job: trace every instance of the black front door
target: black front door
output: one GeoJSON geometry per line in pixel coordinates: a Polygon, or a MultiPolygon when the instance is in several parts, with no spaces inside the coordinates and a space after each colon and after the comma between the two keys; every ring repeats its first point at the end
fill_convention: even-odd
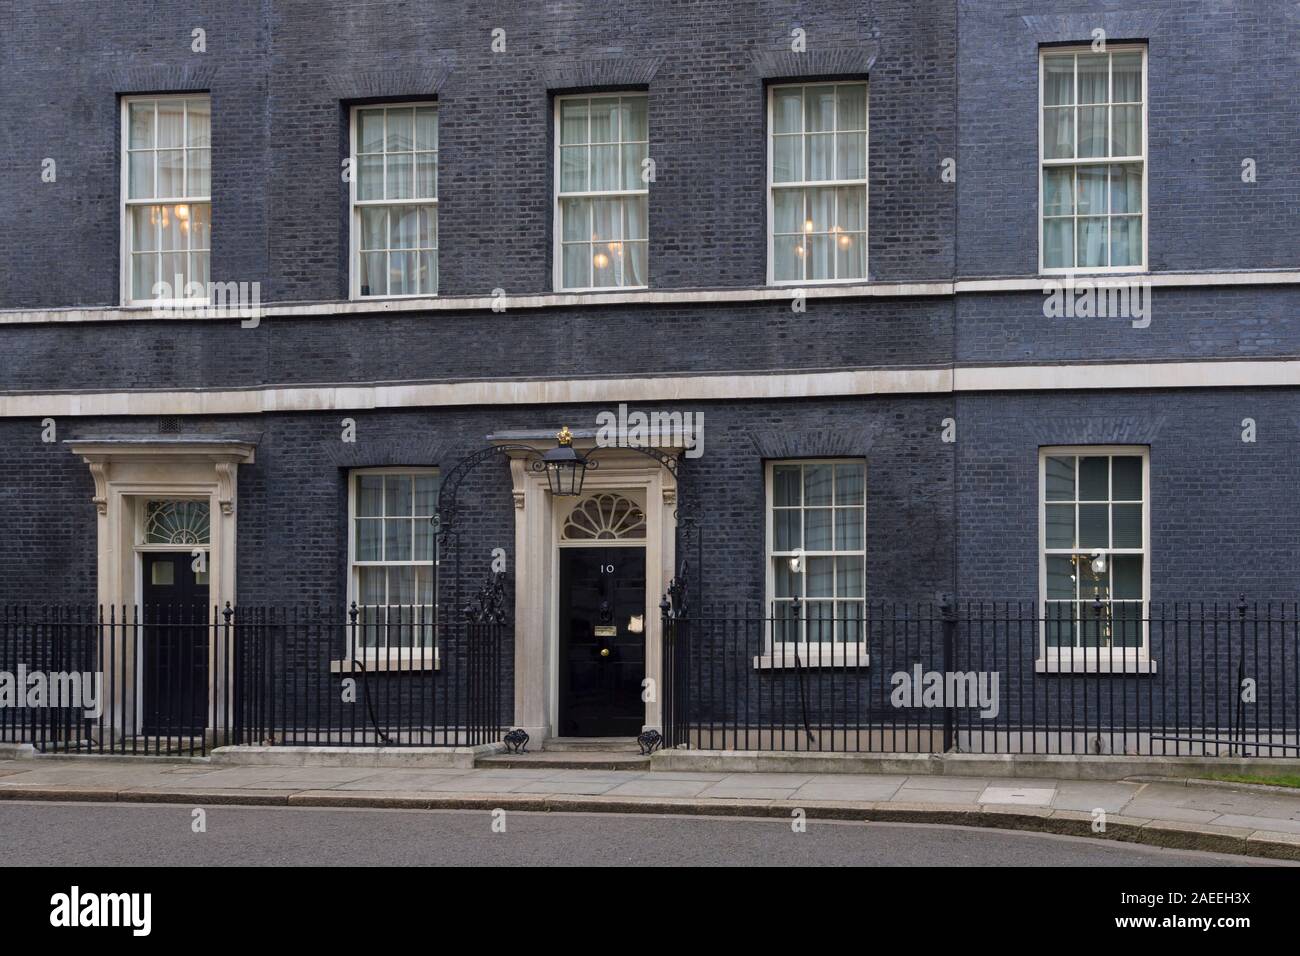
{"type": "Polygon", "coordinates": [[[195,559],[188,553],[145,553],[142,557],[143,635],[140,664],[143,688],[143,731],[150,735],[201,734],[206,724],[208,701],[208,680],[209,592],[206,572],[196,572],[192,566],[195,559]]]}
{"type": "Polygon", "coordinates": [[[559,732],[561,736],[637,736],[643,728],[645,708],[642,698],[645,663],[646,589],[644,547],[609,547],[605,548],[565,548],[560,551],[560,665],[559,732]]]}

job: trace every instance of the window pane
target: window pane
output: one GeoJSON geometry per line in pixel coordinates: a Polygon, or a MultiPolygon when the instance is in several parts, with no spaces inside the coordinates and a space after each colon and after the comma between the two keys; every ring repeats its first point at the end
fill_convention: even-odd
{"type": "Polygon", "coordinates": [[[396,108],[387,110],[387,127],[386,150],[390,153],[394,152],[411,151],[414,146],[413,123],[413,110],[406,108],[396,108]]]}
{"type": "Polygon", "coordinates": [[[806,232],[813,233],[822,233],[830,231],[835,223],[836,197],[836,190],[828,188],[812,189],[806,191],[807,200],[806,219],[803,227],[806,232]]]}
{"type": "Polygon", "coordinates": [[[624,242],[625,284],[630,285],[648,285],[648,242],[624,242]]]}
{"type": "Polygon", "coordinates": [[[1072,105],[1074,100],[1074,74],[1073,55],[1044,57],[1044,83],[1043,100],[1045,105],[1072,105]]]}
{"type": "Polygon", "coordinates": [[[1083,166],[1076,169],[1078,215],[1103,215],[1107,210],[1106,198],[1107,184],[1107,167],[1083,166]]]}
{"type": "Polygon", "coordinates": [[[1068,268],[1074,266],[1074,219],[1044,220],[1044,267],[1049,268],[1068,268]]]}
{"type": "Polygon", "coordinates": [[[359,278],[362,296],[381,295],[386,295],[388,286],[387,281],[387,257],[385,252],[365,253],[361,257],[361,266],[359,278]]]}
{"type": "Polygon", "coordinates": [[[1142,167],[1139,163],[1110,166],[1110,212],[1115,213],[1140,213],[1142,208],[1142,167]]]}
{"type": "Polygon", "coordinates": [[[1114,591],[1112,596],[1116,599],[1126,599],[1143,600],[1143,557],[1139,555],[1117,555],[1112,558],[1112,578],[1114,591]]]}
{"type": "Polygon", "coordinates": [[[381,523],[380,519],[357,519],[356,524],[356,561],[373,561],[380,560],[381,523]]]}
{"type": "Polygon", "coordinates": [[[152,253],[135,254],[131,257],[132,275],[132,298],[141,300],[153,297],[153,288],[157,281],[157,273],[158,263],[156,254],[152,253]]]}
{"type": "Polygon", "coordinates": [[[205,149],[211,147],[210,125],[210,102],[204,98],[195,98],[186,101],[187,112],[186,145],[192,148],[201,148],[205,149]]]}
{"type": "Polygon", "coordinates": [[[860,556],[836,557],[836,594],[841,597],[862,597],[864,593],[864,559],[860,556]]]}
{"type": "Polygon", "coordinates": [[[828,508],[819,508],[804,510],[804,548],[809,551],[828,551],[833,550],[832,528],[832,510],[828,508]]]}
{"type": "Polygon", "coordinates": [[[1141,132],[1141,106],[1118,106],[1112,108],[1113,140],[1112,156],[1139,156],[1143,154],[1141,132]]]}
{"type": "Polygon", "coordinates": [[[192,251],[189,256],[189,273],[191,281],[199,283],[206,291],[210,276],[210,253],[206,251],[192,251]]]}
{"type": "Polygon", "coordinates": [[[837,214],[836,224],[842,232],[861,232],[865,230],[866,222],[866,187],[842,187],[836,190],[837,214]]]}
{"type": "Polygon", "coordinates": [[[438,278],[437,255],[435,251],[425,251],[419,253],[420,285],[419,291],[423,294],[436,294],[438,287],[438,278]]]}
{"type": "Polygon", "coordinates": [[[560,141],[562,145],[583,144],[587,142],[587,100],[561,100],[560,112],[561,122],[560,141]]]}
{"type": "Polygon", "coordinates": [[[599,199],[592,202],[593,222],[591,239],[595,242],[622,239],[622,210],[620,201],[616,199],[599,199]]]}
{"type": "Polygon", "coordinates": [[[1043,215],[1048,216],[1072,215],[1074,211],[1074,197],[1073,168],[1048,167],[1043,170],[1043,215]]]}
{"type": "Polygon", "coordinates": [[[1107,265],[1107,222],[1105,218],[1077,219],[1077,265],[1081,267],[1098,267],[1107,265]]]}
{"type": "Polygon", "coordinates": [[[210,180],[210,149],[196,149],[188,151],[187,160],[187,183],[185,195],[192,197],[204,197],[209,195],[211,191],[210,180]]]}
{"type": "Polygon", "coordinates": [[[419,216],[419,207],[404,206],[391,208],[389,216],[390,229],[389,244],[389,249],[410,249],[418,247],[420,217],[419,216]]]}
{"type": "Polygon", "coordinates": [[[376,517],[382,515],[383,493],[383,476],[374,474],[357,475],[355,512],[358,517],[376,517]]]}
{"type": "Polygon", "coordinates": [[[421,249],[432,249],[437,247],[437,206],[421,206],[419,210],[419,221],[418,244],[421,249]]]}
{"type": "Polygon", "coordinates": [[[773,191],[773,234],[795,234],[802,230],[804,190],[796,189],[779,189],[773,191]]]}
{"type": "Polygon", "coordinates": [[[833,133],[804,136],[804,178],[808,181],[820,181],[829,180],[834,177],[833,159],[834,141],[833,133]]]}
{"type": "Polygon", "coordinates": [[[358,110],[358,125],[357,146],[360,153],[382,152],[384,145],[384,133],[383,110],[377,109],[358,110]]]}
{"type": "Polygon", "coordinates": [[[622,177],[621,188],[630,190],[646,188],[648,184],[642,179],[645,171],[644,161],[647,157],[648,144],[635,144],[620,147],[622,156],[622,177]]]}
{"type": "Polygon", "coordinates": [[[862,133],[841,133],[836,135],[837,158],[836,179],[858,179],[866,177],[866,135],[862,133]]]}
{"type": "Polygon", "coordinates": [[[384,560],[393,561],[403,561],[410,560],[412,556],[412,540],[413,532],[411,519],[384,519],[384,560]]]}
{"type": "Polygon", "coordinates": [[[591,100],[590,105],[590,143],[606,143],[617,142],[617,134],[615,126],[615,118],[618,101],[616,98],[605,97],[591,100]]]}
{"type": "Polygon", "coordinates": [[[581,192],[587,190],[588,176],[587,178],[588,151],[587,147],[561,147],[561,182],[560,187],[562,192],[581,192]]]}
{"type": "Polygon", "coordinates": [[[357,198],[363,200],[383,199],[383,181],[384,159],[381,154],[359,156],[357,164],[357,198]]]}
{"type": "MultiPolygon", "coordinates": [[[[410,605],[415,603],[415,567],[388,568],[388,605],[410,605]]],[[[390,621],[395,619],[404,622],[410,621],[409,614],[403,613],[395,618],[390,614],[390,621]]]]}
{"type": "Polygon", "coordinates": [[[157,249],[157,225],[160,215],[160,207],[156,206],[130,206],[132,221],[132,246],[131,251],[136,252],[153,251],[157,249]]]}
{"type": "Polygon", "coordinates": [[[1079,508],[1079,548],[1109,548],[1109,506],[1102,504],[1081,504],[1079,508]]]}
{"type": "Polygon", "coordinates": [[[797,506],[801,504],[801,484],[802,468],[797,465],[774,465],[773,470],[773,480],[774,502],[775,506],[797,506]]]}
{"type": "Polygon", "coordinates": [[[837,125],[837,130],[866,130],[866,84],[854,84],[839,86],[837,125]]]}
{"type": "Polygon", "coordinates": [[[590,201],[586,199],[567,199],[561,201],[560,205],[562,222],[562,240],[568,242],[589,240],[591,227],[590,220],[590,201]]]}
{"type": "Polygon", "coordinates": [[[806,585],[806,597],[829,597],[834,596],[834,559],[827,557],[815,557],[807,559],[806,585]]]}
{"type": "Polygon", "coordinates": [[[799,596],[799,579],[797,574],[790,569],[789,559],[782,557],[774,558],[774,596],[778,598],[787,598],[799,596]]]}
{"type": "Polygon", "coordinates": [[[590,150],[590,190],[614,190],[620,188],[621,180],[619,174],[619,146],[593,146],[590,150]]]}
{"type": "Polygon", "coordinates": [[[1109,499],[1109,458],[1102,456],[1089,456],[1079,459],[1079,501],[1105,501],[1109,499]]]}
{"type": "Polygon", "coordinates": [[[1074,482],[1075,458],[1051,456],[1046,459],[1045,470],[1046,498],[1050,501],[1074,501],[1074,482]]]}
{"type": "Polygon", "coordinates": [[[865,233],[840,233],[835,237],[836,277],[840,279],[853,278],[865,278],[865,254],[866,250],[865,233]]]}
{"type": "Polygon", "coordinates": [[[155,109],[153,101],[134,103],[129,104],[129,148],[135,149],[144,148],[152,148],[155,144],[155,109]]]}
{"type": "Polygon", "coordinates": [[[804,128],[805,132],[830,131],[834,130],[835,102],[835,86],[810,86],[804,88],[804,128]]]}
{"type": "Polygon", "coordinates": [[[1053,549],[1060,549],[1071,548],[1075,546],[1075,509],[1073,505],[1046,505],[1046,547],[1053,549]]]}
{"type": "Polygon", "coordinates": [[[419,259],[418,254],[411,252],[389,252],[389,295],[413,295],[418,293],[418,279],[419,259]]]}
{"type": "Polygon", "coordinates": [[[1142,510],[1143,506],[1139,504],[1117,504],[1112,506],[1113,516],[1113,533],[1112,546],[1116,548],[1139,548],[1143,547],[1142,510]]]}
{"type": "Polygon", "coordinates": [[[1142,233],[1140,217],[1124,217],[1111,219],[1111,265],[1116,267],[1142,265],[1142,233]]]}
{"type": "Polygon", "coordinates": [[[863,510],[859,508],[838,508],[835,512],[835,550],[863,550],[863,510]]]}
{"type": "Polygon", "coordinates": [[[1046,559],[1047,599],[1074,599],[1076,595],[1076,584],[1074,570],[1074,562],[1070,556],[1048,556],[1046,559]]]}
{"type": "Polygon", "coordinates": [[[805,237],[805,247],[807,251],[807,279],[812,280],[822,280],[834,278],[834,246],[830,236],[822,235],[805,237]]]}
{"type": "Polygon", "coordinates": [[[773,512],[773,549],[782,552],[797,550],[802,547],[801,520],[802,511],[795,509],[777,510],[773,512]]]}
{"type": "Polygon", "coordinates": [[[157,195],[161,198],[179,197],[184,195],[183,167],[184,163],[184,150],[178,149],[169,149],[157,151],[157,195]]]}
{"type": "Polygon", "coordinates": [[[383,249],[386,245],[387,229],[387,207],[363,207],[360,212],[361,228],[359,239],[361,250],[383,249]]]}
{"type": "Polygon", "coordinates": [[[183,100],[168,99],[157,101],[157,146],[161,148],[183,147],[185,143],[184,128],[184,114],[185,108],[183,100]]]}
{"type": "Polygon", "coordinates": [[[623,97],[620,104],[620,137],[622,142],[643,142],[648,140],[648,122],[647,118],[648,98],[643,96],[623,97]]]}
{"type": "Polygon", "coordinates": [[[358,569],[359,587],[358,602],[363,605],[381,605],[386,603],[386,574],[384,568],[365,567],[358,569]]]}
{"type": "Polygon", "coordinates": [[[562,250],[564,284],[566,288],[584,288],[591,286],[590,275],[590,246],[585,243],[564,245],[562,250]]]}
{"type": "Polygon", "coordinates": [[[802,181],[802,136],[775,136],[773,142],[773,182],[781,183],[802,181]]]}
{"type": "Polygon", "coordinates": [[[129,153],[129,170],[128,197],[138,199],[145,199],[154,197],[154,173],[155,153],[151,151],[129,153]]]}
{"type": "Polygon", "coordinates": [[[802,131],[802,91],[798,88],[784,88],[773,91],[773,132],[778,133],[798,133],[802,131]]]}
{"type": "Polygon", "coordinates": [[[1141,102],[1142,98],[1141,67],[1142,53],[1115,53],[1112,58],[1112,101],[1118,103],[1128,102],[1133,103],[1141,102]]]}
{"type": "Polygon", "coordinates": [[[1078,95],[1080,104],[1105,103],[1109,100],[1109,54],[1080,54],[1077,59],[1078,65],[1078,95]]]}
{"type": "Polygon", "coordinates": [[[1108,149],[1108,108],[1104,106],[1080,107],[1078,111],[1078,156],[1082,158],[1110,156],[1108,149]]]}
{"type": "Polygon", "coordinates": [[[773,241],[773,249],[774,255],[773,272],[775,281],[797,281],[804,278],[803,273],[804,250],[802,236],[776,236],[773,241]]]}
{"type": "Polygon", "coordinates": [[[415,197],[420,198],[437,198],[437,157],[435,153],[416,153],[415,160],[416,164],[415,175],[415,197]]]}
{"type": "Polygon", "coordinates": [[[415,148],[419,150],[436,150],[438,146],[437,111],[431,107],[416,108],[415,129],[415,148]]]}
{"type": "Polygon", "coordinates": [[[825,506],[833,503],[833,467],[828,464],[817,464],[804,467],[804,505],[809,506],[825,506]]]}
{"type": "Polygon", "coordinates": [[[189,205],[190,211],[190,250],[210,249],[211,213],[210,203],[193,203],[189,205]]]}
{"type": "Polygon", "coordinates": [[[1143,499],[1142,470],[1142,458],[1138,456],[1117,456],[1112,459],[1112,490],[1113,500],[1139,501],[1143,499]]]}
{"type": "Polygon", "coordinates": [[[385,198],[396,199],[406,199],[413,198],[413,155],[409,153],[389,155],[386,158],[386,189],[385,198]]]}
{"type": "Polygon", "coordinates": [[[401,475],[391,475],[384,478],[385,509],[384,513],[389,516],[407,516],[411,515],[413,479],[409,476],[401,475]]]}
{"type": "Polygon", "coordinates": [[[1075,111],[1071,108],[1051,108],[1044,110],[1043,129],[1043,151],[1046,159],[1074,158],[1074,117],[1075,111]]]}
{"type": "Polygon", "coordinates": [[[618,263],[619,254],[613,253],[603,245],[593,245],[591,258],[592,280],[592,286],[598,288],[615,286],[619,284],[618,263]]]}
{"type": "Polygon", "coordinates": [[[864,469],[862,465],[856,464],[841,464],[835,466],[835,504],[840,505],[860,505],[864,503],[864,469]]]}

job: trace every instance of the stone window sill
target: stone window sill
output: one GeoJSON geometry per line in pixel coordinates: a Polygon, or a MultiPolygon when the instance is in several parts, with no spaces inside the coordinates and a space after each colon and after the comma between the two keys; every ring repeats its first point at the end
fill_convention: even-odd
{"type": "Polygon", "coordinates": [[[824,649],[816,645],[809,647],[799,647],[797,660],[796,651],[791,644],[783,648],[779,647],[753,659],[753,668],[757,670],[792,670],[800,667],[804,668],[867,667],[870,661],[865,645],[843,645],[829,646],[824,649]]]}
{"type": "Polygon", "coordinates": [[[1080,656],[1073,660],[1066,658],[1036,659],[1035,664],[1035,672],[1042,674],[1113,674],[1117,676],[1132,675],[1152,675],[1157,673],[1157,662],[1146,658],[1116,658],[1112,660],[1105,656],[1098,658],[1080,656]]]}
{"type": "Polygon", "coordinates": [[[399,653],[395,650],[391,656],[377,657],[373,655],[330,661],[330,672],[335,674],[400,672],[437,671],[441,668],[440,657],[437,652],[413,653],[404,649],[399,653]]]}

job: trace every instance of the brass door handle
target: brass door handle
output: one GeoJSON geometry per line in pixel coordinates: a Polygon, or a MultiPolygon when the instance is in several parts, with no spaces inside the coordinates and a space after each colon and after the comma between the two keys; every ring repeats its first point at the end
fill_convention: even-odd
{"type": "Polygon", "coordinates": [[[600,651],[600,657],[608,657],[610,653],[609,648],[602,648],[600,651]]]}

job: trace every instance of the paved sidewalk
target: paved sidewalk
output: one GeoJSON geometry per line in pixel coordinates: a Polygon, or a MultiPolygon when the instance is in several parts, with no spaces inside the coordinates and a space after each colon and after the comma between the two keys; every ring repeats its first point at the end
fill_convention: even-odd
{"type": "Polygon", "coordinates": [[[0,760],[0,799],[109,801],[347,807],[496,808],[787,817],[800,809],[810,818],[958,824],[1056,832],[1169,846],[1300,860],[1300,795],[1226,786],[1205,787],[1173,782],[1110,781],[808,773],[725,773],[537,768],[401,769],[221,765],[99,758],[0,760]]]}

